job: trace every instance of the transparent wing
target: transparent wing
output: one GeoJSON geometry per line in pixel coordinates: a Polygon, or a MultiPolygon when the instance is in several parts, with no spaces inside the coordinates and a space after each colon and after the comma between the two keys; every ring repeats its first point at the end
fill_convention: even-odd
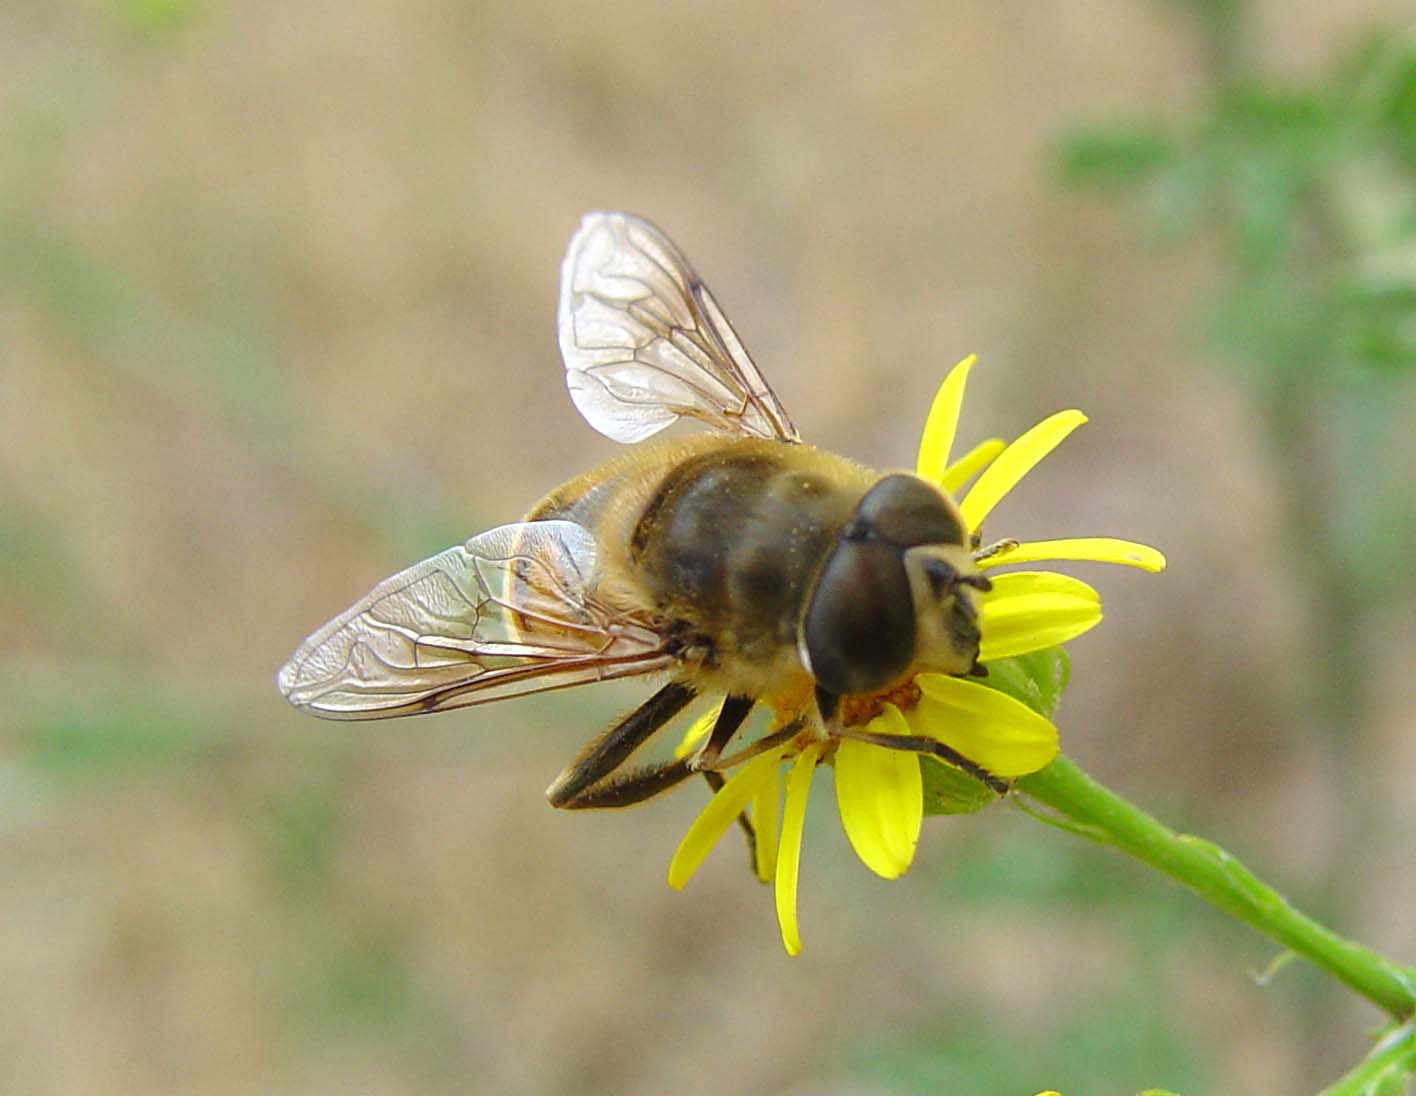
{"type": "Polygon", "coordinates": [[[572,521],[516,523],[493,529],[415,565],[379,584],[363,599],[306,639],[276,677],[279,689],[294,706],[318,716],[340,719],[380,718],[455,708],[522,694],[651,672],[670,665],[661,636],[644,621],[608,609],[595,598],[596,550],[592,534],[572,521]]]}
{"type": "Polygon", "coordinates": [[[619,442],[636,442],[653,434],[685,415],[723,432],[789,441],[800,440],[787,414],[755,366],[719,306],[677,247],[658,228],[639,218],[618,211],[586,214],[563,260],[558,318],[559,340],[571,397],[591,426],[619,442]]]}

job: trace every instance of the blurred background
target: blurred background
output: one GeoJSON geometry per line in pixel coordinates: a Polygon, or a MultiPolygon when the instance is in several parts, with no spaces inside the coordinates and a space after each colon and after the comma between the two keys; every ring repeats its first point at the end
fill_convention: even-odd
{"type": "Polygon", "coordinates": [[[1107,624],[1073,645],[1073,682],[1058,717],[1069,754],[1166,821],[1224,843],[1313,914],[1401,961],[1416,961],[1416,635],[1411,562],[1416,544],[1416,35],[1404,0],[1086,0],[1070,3],[600,5],[177,0],[7,0],[0,16],[0,793],[0,1091],[18,1093],[955,1093],[1308,1092],[1364,1054],[1379,1014],[1300,962],[1260,982],[1277,949],[1146,870],[1001,808],[928,822],[914,870],[886,885],[854,861],[818,788],[803,859],[803,956],[783,956],[770,903],[730,839],[680,895],[664,887],[666,861],[707,792],[695,786],[628,814],[558,814],[541,791],[584,740],[644,692],[614,685],[413,721],[340,726],[298,716],[275,693],[272,675],[301,637],[397,568],[523,512],[540,494],[616,451],[578,418],[564,392],[552,324],[560,255],[583,210],[625,207],[660,222],[696,262],[809,440],[882,467],[908,466],[933,388],[957,358],[979,353],[961,440],[1013,435],[1064,405],[1092,417],[991,519],[993,536],[1123,535],[1161,546],[1172,564],[1162,577],[1078,565],[1107,602],[1107,624]]]}

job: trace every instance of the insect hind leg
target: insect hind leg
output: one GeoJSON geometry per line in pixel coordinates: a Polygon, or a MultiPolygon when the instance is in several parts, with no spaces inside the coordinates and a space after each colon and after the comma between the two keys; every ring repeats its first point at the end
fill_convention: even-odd
{"type": "MultiPolygon", "coordinates": [[[[585,792],[606,781],[646,740],[678,714],[696,695],[696,689],[679,682],[670,682],[637,708],[589,744],[547,789],[546,796],[553,806],[570,808],[590,805],[581,801],[585,792]]],[[[648,790],[644,795],[626,802],[636,802],[657,792],[648,790]]],[[[685,776],[691,771],[684,760],[685,776]]]]}
{"type": "MultiPolygon", "coordinates": [[[[570,809],[598,809],[631,806],[671,788],[700,770],[715,792],[725,782],[721,774],[708,768],[718,763],[724,747],[740,727],[756,701],[752,698],[732,696],[725,699],[707,743],[696,754],[639,767],[623,773],[615,771],[642,742],[677,714],[694,694],[690,686],[672,685],[665,688],[590,745],[573,765],[567,768],[547,793],[554,806],[570,809]]],[[[751,833],[746,817],[741,820],[751,833]]]]}
{"type": "MultiPolygon", "coordinates": [[[[646,766],[623,774],[612,774],[557,805],[567,809],[610,809],[626,807],[640,803],[676,786],[696,771],[687,757],[646,766]]],[[[756,829],[745,810],[736,819],[746,838],[750,870],[756,875],[758,871],[756,848],[756,829]]],[[[726,782],[720,771],[702,770],[702,774],[714,793],[720,790],[726,782]]]]}
{"type": "Polygon", "coordinates": [[[674,760],[652,764],[623,773],[611,773],[554,805],[566,809],[612,809],[635,805],[672,788],[694,773],[688,758],[679,758],[674,760]]]}
{"type": "MultiPolygon", "coordinates": [[[[554,806],[565,809],[612,809],[635,805],[672,788],[696,772],[701,772],[715,795],[727,781],[713,766],[719,764],[722,752],[756,703],[754,698],[730,696],[724,702],[707,743],[697,754],[649,765],[620,774],[615,771],[643,742],[681,711],[695,694],[690,687],[676,683],[669,685],[593,742],[557,779],[546,793],[554,806]]],[[[750,869],[757,875],[756,831],[746,811],[739,813],[737,821],[746,837],[750,869]]],[[[768,738],[773,743],[797,730],[794,725],[768,738]]]]}

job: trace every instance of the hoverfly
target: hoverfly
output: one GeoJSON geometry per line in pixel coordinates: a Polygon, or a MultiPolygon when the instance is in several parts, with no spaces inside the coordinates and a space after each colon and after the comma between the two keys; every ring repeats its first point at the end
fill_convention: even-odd
{"type": "MultiPolygon", "coordinates": [[[[554,489],[520,521],[481,533],[391,577],[304,641],[278,675],[278,689],[298,709],[329,719],[369,719],[428,713],[612,679],[653,675],[664,682],[651,698],[592,741],[546,790],[557,808],[618,807],[642,801],[701,770],[718,784],[716,769],[799,734],[825,738],[841,732],[841,699],[883,692],[924,670],[978,674],[977,594],[988,589],[956,503],[939,488],[909,473],[881,474],[804,443],[709,290],[674,244],[650,223],[625,213],[599,212],[585,216],[563,260],[558,313],[559,342],[571,399],[591,426],[633,450],[554,489]],[[706,742],[692,755],[630,769],[629,756],[701,694],[726,696],[706,742]],[[755,705],[799,698],[781,727],[732,759],[722,754],[755,705]],[[699,421],[709,431],[670,439],[647,440],[682,417],[699,421]]],[[[934,739],[883,735],[881,745],[933,753],[1002,791],[1004,783],[934,739]]]]}

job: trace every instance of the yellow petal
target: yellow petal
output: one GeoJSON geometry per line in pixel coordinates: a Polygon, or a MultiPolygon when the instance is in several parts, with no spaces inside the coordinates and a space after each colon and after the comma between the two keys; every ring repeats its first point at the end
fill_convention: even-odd
{"type": "Polygon", "coordinates": [[[970,530],[976,531],[990,511],[1031,469],[1087,418],[1080,411],[1068,410],[1054,414],[1036,425],[1015,440],[983,472],[961,503],[961,511],[970,530]]]}
{"type": "Polygon", "coordinates": [[[1069,576],[1051,572],[1014,572],[992,577],[993,588],[982,597],[979,613],[980,642],[979,659],[983,661],[1012,657],[1064,643],[1091,629],[1102,620],[1099,595],[1087,584],[1069,576]]]}
{"type": "Polygon", "coordinates": [[[1006,443],[1001,438],[990,438],[980,443],[963,456],[948,466],[939,478],[938,485],[952,494],[958,491],[969,479],[994,460],[1006,449],[1006,443]]]}
{"type": "Polygon", "coordinates": [[[1087,561],[1127,565],[1154,573],[1164,570],[1166,563],[1165,557],[1157,550],[1147,545],[1115,538],[1098,537],[1094,538],[1070,538],[1047,541],[1023,542],[1012,548],[1002,551],[978,564],[983,569],[1004,564],[1029,563],[1050,560],[1087,561]]]}
{"type": "Polygon", "coordinates": [[[976,355],[970,355],[955,366],[948,374],[935,395],[921,438],[916,466],[917,474],[932,482],[938,482],[946,470],[955,435],[965,386],[969,372],[976,360],[976,355]]]}
{"type": "Polygon", "coordinates": [[[746,764],[723,785],[700,813],[682,839],[669,865],[668,884],[675,889],[682,888],[726,830],[765,784],[776,781],[782,750],[766,752],[746,764]]]}
{"type": "Polygon", "coordinates": [[[789,955],[799,955],[801,946],[797,913],[797,889],[801,846],[807,798],[814,768],[822,752],[821,743],[812,743],[800,753],[787,776],[781,835],[776,866],[774,891],[775,905],[784,947],[789,955]]]}
{"type": "Polygon", "coordinates": [[[695,720],[688,728],[674,752],[674,758],[681,758],[696,751],[709,734],[716,721],[722,705],[720,701],[695,720]]]}
{"type": "Polygon", "coordinates": [[[1000,692],[967,680],[926,672],[915,678],[923,696],[908,718],[914,731],[936,738],[1002,778],[1023,775],[1041,769],[1055,757],[1059,745],[1055,725],[1020,702],[1000,692]]]}
{"type": "Polygon", "coordinates": [[[751,816],[754,830],[754,858],[757,876],[764,883],[772,882],[775,874],[780,825],[780,793],[779,780],[774,778],[764,783],[754,797],[751,816]]]}
{"type": "MultiPolygon", "coordinates": [[[[863,863],[882,878],[893,879],[903,874],[911,864],[923,817],[922,782],[919,760],[916,754],[843,738],[837,749],[834,772],[838,812],[849,841],[863,863]]],[[[874,734],[910,735],[910,727],[897,707],[887,703],[882,713],[868,723],[866,729],[874,734]]]]}

